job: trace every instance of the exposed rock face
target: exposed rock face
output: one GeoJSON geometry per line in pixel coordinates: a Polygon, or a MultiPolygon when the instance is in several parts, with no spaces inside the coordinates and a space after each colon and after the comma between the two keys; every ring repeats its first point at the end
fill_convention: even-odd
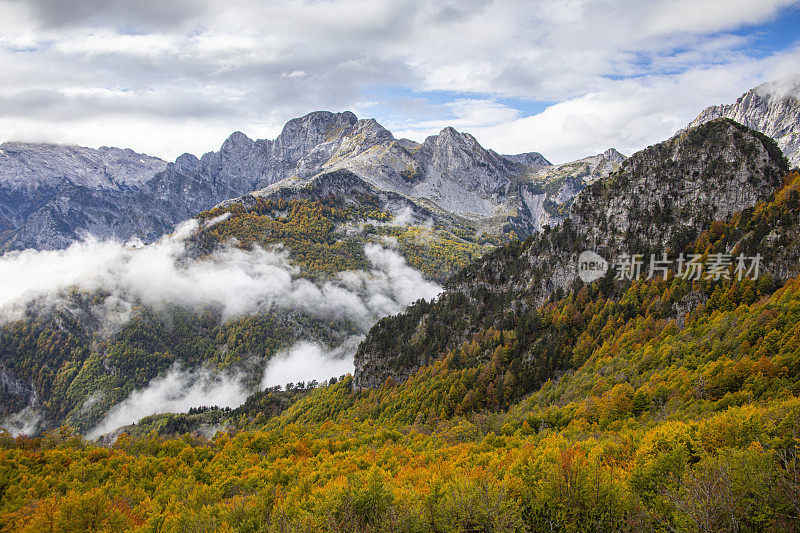
{"type": "Polygon", "coordinates": [[[524,164],[533,167],[545,167],[553,165],[543,155],[537,152],[530,152],[514,155],[502,155],[506,158],[518,163],[524,164]]]}
{"type": "Polygon", "coordinates": [[[579,178],[584,184],[589,185],[618,169],[626,157],[614,148],[610,148],[601,154],[580,159],[575,161],[540,169],[535,176],[545,182],[553,182],[567,178],[579,178]]]}
{"type": "Polygon", "coordinates": [[[528,165],[515,162],[481,146],[471,135],[447,127],[438,135],[429,137],[422,144],[403,139],[396,139],[373,119],[356,121],[340,128],[300,160],[292,177],[294,182],[301,184],[317,175],[336,170],[349,170],[379,189],[401,194],[416,202],[427,203],[432,209],[479,221],[496,217],[505,219],[514,214],[514,177],[532,169],[528,165]]]}
{"type": "Polygon", "coordinates": [[[625,160],[617,171],[585,188],[577,194],[567,219],[556,229],[548,229],[530,239],[498,249],[473,263],[448,281],[446,290],[437,302],[416,306],[407,314],[382,320],[370,332],[357,351],[355,380],[356,386],[366,388],[380,386],[390,375],[397,381],[405,379],[421,366],[469,338],[479,328],[502,327],[502,323],[486,323],[479,318],[542,305],[555,291],[569,289],[577,278],[576,257],[584,250],[594,250],[612,263],[623,253],[649,254],[664,250],[674,257],[715,220],[720,220],[751,206],[775,192],[788,170],[788,162],[772,139],[727,119],[720,119],[681,133],[671,139],[637,153],[625,160]],[[409,331],[408,323],[417,324],[425,332],[405,338],[397,331],[409,331]],[[417,344],[417,338],[426,340],[427,345],[417,344]]]}
{"type": "Polygon", "coordinates": [[[800,166],[800,77],[790,79],[765,83],[747,92],[731,104],[713,106],[704,110],[688,127],[691,128],[718,118],[728,118],[745,125],[774,139],[794,167],[800,166]]]}
{"type": "Polygon", "coordinates": [[[58,227],[48,221],[50,217],[45,213],[36,214],[50,204],[62,203],[71,196],[71,191],[83,190],[90,191],[120,192],[135,189],[166,167],[168,163],[163,160],[128,150],[104,147],[96,149],[62,145],[18,143],[9,142],[0,145],[0,243],[25,224],[30,223],[33,231],[59,232],[58,227]]]}
{"type": "Polygon", "coordinates": [[[293,183],[278,182],[271,186],[251,194],[221,202],[221,206],[232,203],[240,203],[246,208],[250,208],[257,197],[264,196],[274,199],[295,200],[329,200],[334,197],[342,207],[359,205],[359,198],[370,197],[377,199],[381,209],[397,216],[404,216],[411,224],[419,224],[431,221],[435,223],[448,224],[448,219],[439,213],[433,212],[403,195],[390,191],[378,189],[359,176],[347,170],[336,170],[317,175],[301,186],[293,183]]]}
{"type": "MultiPolygon", "coordinates": [[[[397,139],[373,119],[360,120],[352,113],[317,112],[289,121],[275,140],[252,140],[239,131],[232,134],[217,152],[209,152],[200,158],[184,153],[173,164],[126,150],[104,148],[99,150],[49,145],[24,145],[6,143],[0,156],[0,244],[7,248],[60,248],[89,234],[102,238],[128,239],[135,236],[150,241],[171,230],[174,224],[223,201],[268,187],[282,179],[299,186],[322,174],[337,170],[350,170],[379,190],[396,193],[445,217],[453,215],[469,220],[479,230],[515,229],[523,235],[539,229],[521,198],[517,177],[534,172],[548,162],[537,153],[505,157],[484,148],[470,135],[448,128],[420,143],[397,139]]],[[[571,198],[571,189],[562,196],[571,198]]]]}
{"type": "Polygon", "coordinates": [[[572,208],[571,218],[578,230],[586,235],[589,247],[603,246],[620,250],[634,246],[665,245],[673,235],[706,225],[713,220],[721,220],[754,204],[775,191],[788,170],[788,164],[773,140],[728,119],[719,119],[680,133],[669,140],[639,152],[624,162],[618,172],[590,186],[577,197],[572,208]]]}
{"type": "Polygon", "coordinates": [[[564,164],[536,168],[520,186],[521,199],[529,213],[528,217],[533,223],[535,231],[540,231],[546,226],[554,226],[560,223],[567,217],[572,200],[582,189],[618,169],[626,157],[612,148],[603,153],[564,164]]]}
{"type": "Polygon", "coordinates": [[[74,185],[106,189],[112,189],[144,183],[168,164],[163,160],[126,149],[104,147],[93,149],[75,146],[50,144],[38,144],[7,142],[0,145],[0,187],[26,187],[30,189],[37,187],[56,187],[66,181],[74,185]]]}

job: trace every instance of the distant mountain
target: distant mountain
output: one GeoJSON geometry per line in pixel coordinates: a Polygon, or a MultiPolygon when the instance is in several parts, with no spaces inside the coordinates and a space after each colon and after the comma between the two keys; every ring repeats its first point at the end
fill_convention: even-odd
{"type": "Polygon", "coordinates": [[[537,232],[547,226],[552,227],[560,223],[568,216],[569,208],[574,197],[585,187],[617,170],[626,158],[612,147],[601,154],[558,165],[542,166],[534,170],[520,187],[522,199],[537,232]]]}
{"type": "MultiPolygon", "coordinates": [[[[0,145],[0,243],[8,239],[13,239],[17,231],[28,224],[33,228],[41,218],[39,211],[60,202],[69,201],[71,196],[80,191],[101,191],[105,194],[136,189],[167,166],[167,162],[157,158],[123,149],[103,147],[97,150],[82,147],[50,144],[35,144],[7,142],[0,145]]],[[[44,223],[39,225],[44,231],[44,223]]]]}
{"type": "Polygon", "coordinates": [[[128,187],[138,185],[152,178],[154,174],[165,169],[167,162],[155,157],[137,153],[129,149],[103,147],[96,149],[67,145],[6,142],[0,145],[0,186],[21,188],[26,187],[30,189],[43,186],[56,187],[66,181],[74,185],[105,189],[128,187]]]}
{"type": "Polygon", "coordinates": [[[729,118],[773,138],[777,143],[793,166],[800,166],[800,77],[764,83],[742,95],[733,104],[719,105],[708,107],[687,126],[690,128],[718,118],[729,118]]]}
{"type": "MultiPolygon", "coordinates": [[[[473,136],[448,128],[420,143],[396,138],[373,119],[360,120],[352,113],[315,112],[288,122],[275,140],[252,140],[239,131],[232,134],[217,152],[209,152],[200,158],[184,153],[173,164],[127,150],[104,148],[97,150],[66,146],[5,143],[0,161],[0,245],[6,249],[38,248],[45,249],[61,248],[90,234],[100,238],[114,237],[123,241],[135,236],[149,242],[172,230],[175,224],[224,201],[283,182],[291,186],[302,186],[321,174],[337,170],[349,170],[378,190],[396,193],[441,216],[461,218],[476,234],[514,231],[525,236],[559,220],[559,213],[587,182],[580,176],[571,176],[567,169],[552,175],[560,181],[550,185],[549,174],[539,174],[553,166],[537,152],[504,156],[482,147],[473,136]]],[[[595,174],[607,173],[614,164],[593,166],[595,174]]]]}
{"type": "Polygon", "coordinates": [[[543,155],[537,152],[528,152],[530,153],[525,153],[513,155],[504,155],[504,157],[518,163],[520,163],[532,166],[539,166],[544,167],[553,165],[543,155]]]}
{"type": "Polygon", "coordinates": [[[513,231],[522,236],[539,231],[545,226],[559,223],[576,193],[593,181],[617,168],[624,157],[613,149],[603,154],[555,167],[537,152],[502,156],[481,146],[472,135],[447,128],[419,144],[405,139],[396,140],[374,120],[358,121],[337,140],[320,145],[298,164],[296,176],[255,193],[259,195],[269,195],[274,187],[302,187],[315,177],[332,170],[347,169],[378,189],[397,193],[441,217],[457,216],[479,232],[513,231]]]}

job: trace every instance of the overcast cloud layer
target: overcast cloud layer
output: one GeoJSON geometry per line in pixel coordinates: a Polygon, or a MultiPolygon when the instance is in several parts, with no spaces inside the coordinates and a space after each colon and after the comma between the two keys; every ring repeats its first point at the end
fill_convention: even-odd
{"type": "Polygon", "coordinates": [[[171,159],[185,151],[198,154],[217,148],[232,130],[241,130],[255,138],[274,137],[287,119],[318,109],[352,110],[362,117],[373,116],[396,133],[419,140],[449,124],[474,134],[483,144],[502,152],[540,151],[557,163],[614,147],[628,153],[669,136],[708,105],[728,102],[756,84],[800,71],[800,48],[796,42],[763,41],[763,29],[798,11],[797,0],[565,0],[480,2],[468,0],[427,2],[409,0],[288,2],[120,0],[0,0],[0,140],[28,140],[123,146],[171,159]]]}

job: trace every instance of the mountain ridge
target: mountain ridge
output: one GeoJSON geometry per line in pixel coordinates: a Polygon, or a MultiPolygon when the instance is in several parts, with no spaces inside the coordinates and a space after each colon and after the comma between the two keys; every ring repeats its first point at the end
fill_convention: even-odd
{"type": "Polygon", "coordinates": [[[354,383],[357,388],[377,388],[390,377],[396,382],[403,381],[421,367],[434,361],[442,353],[467,339],[480,327],[499,327],[515,313],[544,305],[551,296],[564,293],[579,284],[576,258],[585,250],[594,251],[611,262],[624,255],[668,252],[676,257],[715,220],[723,219],[752,206],[776,191],[783,177],[789,170],[787,161],[773,140],[728,119],[716,119],[634,154],[617,171],[587,187],[576,196],[569,215],[560,226],[490,252],[448,280],[445,291],[436,302],[415,304],[405,314],[381,320],[369,333],[356,353],[354,383]]]}
{"type": "Polygon", "coordinates": [[[702,111],[686,128],[690,128],[718,118],[729,118],[774,138],[794,168],[800,166],[800,76],[763,83],[740,96],[734,103],[711,106],[702,111]]]}
{"type": "Polygon", "coordinates": [[[349,170],[379,189],[402,194],[427,208],[469,219],[478,232],[514,231],[525,236],[552,221],[543,211],[544,198],[556,198],[555,204],[568,202],[583,184],[579,178],[559,191],[548,191],[532,205],[524,199],[530,193],[541,194],[541,186],[522,185],[516,177],[552,166],[536,152],[507,157],[482,147],[472,136],[449,127],[419,143],[397,138],[373,119],[359,119],[351,112],[319,111],[288,121],[277,138],[253,140],[240,131],[233,132],[216,151],[197,156],[186,153],[169,163],[124,149],[91,149],[53,145],[25,145],[45,163],[53,154],[84,153],[87,160],[97,159],[106,152],[152,163],[143,170],[130,169],[131,178],[118,183],[101,173],[94,180],[69,179],[70,173],[58,164],[18,165],[16,180],[0,180],[0,243],[7,249],[37,248],[44,249],[62,248],[90,234],[102,238],[153,240],[170,231],[175,224],[224,201],[254,192],[286,179],[301,184],[323,173],[341,169],[349,170]],[[20,202],[20,182],[35,201],[27,201],[22,209],[13,207],[20,202]],[[36,175],[48,176],[48,182],[37,183],[36,175]]]}

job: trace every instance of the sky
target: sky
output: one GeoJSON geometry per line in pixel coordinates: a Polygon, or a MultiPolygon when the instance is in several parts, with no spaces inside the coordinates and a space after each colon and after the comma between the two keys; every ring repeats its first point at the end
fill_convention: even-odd
{"type": "Polygon", "coordinates": [[[709,105],[728,103],[759,83],[800,74],[800,0],[543,0],[535,2],[506,1],[324,0],[270,2],[190,0],[0,0],[0,141],[62,142],[94,147],[105,145],[125,147],[171,160],[186,151],[198,155],[217,148],[236,129],[253,138],[274,138],[287,120],[316,110],[353,111],[361,118],[375,118],[397,136],[420,141],[449,125],[473,134],[485,147],[504,153],[539,151],[556,164],[615,148],[627,154],[669,137],[709,105]]]}

